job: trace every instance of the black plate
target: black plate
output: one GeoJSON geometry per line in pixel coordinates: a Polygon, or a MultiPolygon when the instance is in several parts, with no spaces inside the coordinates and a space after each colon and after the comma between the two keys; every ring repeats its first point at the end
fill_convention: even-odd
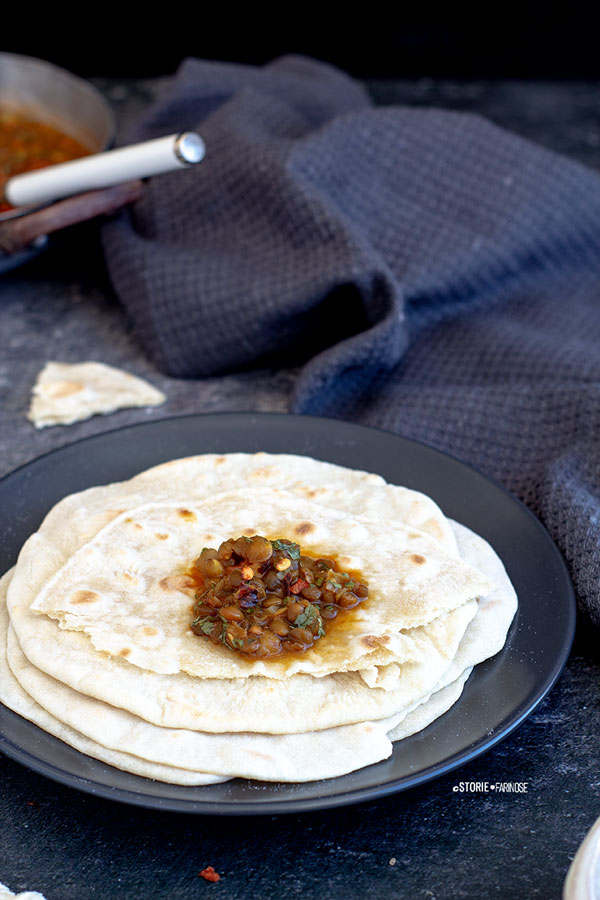
{"type": "Polygon", "coordinates": [[[476,668],[457,704],[424,731],[396,744],[391,759],[336,779],[298,785],[252,783],[240,780],[204,787],[174,786],[131,775],[83,755],[0,705],[0,749],[18,762],[61,783],[108,798],[147,807],[206,814],[269,814],[321,809],[373,799],[421,784],[473,759],[505,737],[527,717],[552,686],[565,663],[572,643],[575,623],[574,594],[564,562],[546,531],[525,506],[479,472],[431,448],[378,430],[332,420],[274,414],[237,414],[194,415],[155,421],[104,433],[56,450],[20,468],[0,482],[0,506],[6,526],[0,542],[0,572],[12,567],[22,544],[53,504],[66,494],[93,485],[124,479],[159,462],[196,453],[247,451],[292,452],[378,473],[389,480],[430,494],[448,515],[479,533],[492,544],[504,562],[519,596],[520,606],[503,651],[476,668]]]}

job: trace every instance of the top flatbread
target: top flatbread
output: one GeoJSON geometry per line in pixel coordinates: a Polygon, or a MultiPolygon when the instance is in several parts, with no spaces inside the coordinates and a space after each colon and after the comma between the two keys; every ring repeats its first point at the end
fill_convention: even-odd
{"type": "MultiPolygon", "coordinates": [[[[434,501],[423,493],[387,483],[381,476],[298,455],[258,453],[207,454],[170,461],[145,471],[127,481],[92,488],[67,496],[51,510],[40,527],[40,535],[44,536],[42,553],[53,552],[60,561],[53,570],[53,574],[83,545],[123,513],[152,502],[160,503],[203,504],[221,491],[250,490],[258,497],[266,489],[284,489],[307,501],[341,514],[352,515],[359,511],[361,518],[376,523],[404,523],[434,538],[448,554],[457,556],[456,538],[443,513],[434,501]]],[[[364,662],[363,675],[369,685],[392,685],[399,676],[398,670],[385,664],[392,660],[414,658],[415,653],[424,656],[423,640],[419,639],[417,651],[413,642],[398,636],[395,655],[380,647],[364,662]]],[[[448,643],[452,643],[454,631],[467,620],[456,615],[447,627],[451,629],[448,643]]],[[[436,653],[443,636],[435,634],[436,653]]],[[[238,673],[244,673],[243,659],[239,664],[238,673]]],[[[122,643],[117,652],[126,648],[122,643]]]]}
{"type": "Polygon", "coordinates": [[[57,619],[62,628],[86,632],[97,650],[122,657],[146,670],[168,674],[180,672],[211,678],[232,678],[259,674],[282,679],[301,672],[320,675],[415,658],[414,639],[409,632],[452,611],[436,641],[451,644],[448,629],[461,628],[463,633],[475,610],[465,605],[494,588],[491,582],[475,568],[442,550],[439,544],[423,532],[398,523],[381,526],[317,505],[286,491],[264,488],[258,493],[248,488],[215,496],[197,505],[150,504],[121,514],[72,555],[35,597],[29,608],[57,619]],[[217,546],[226,538],[246,533],[298,539],[304,551],[315,556],[334,554],[343,570],[358,570],[369,584],[370,595],[343,623],[306,652],[284,660],[250,661],[226,648],[194,635],[190,630],[190,596],[171,586],[175,574],[184,573],[204,546],[217,546]]]}

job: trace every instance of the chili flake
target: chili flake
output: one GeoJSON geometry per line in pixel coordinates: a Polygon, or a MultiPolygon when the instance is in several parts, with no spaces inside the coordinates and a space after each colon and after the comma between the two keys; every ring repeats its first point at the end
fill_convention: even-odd
{"type": "Polygon", "coordinates": [[[197,874],[201,877],[210,882],[216,882],[220,881],[221,876],[215,871],[214,867],[208,866],[197,874]]]}

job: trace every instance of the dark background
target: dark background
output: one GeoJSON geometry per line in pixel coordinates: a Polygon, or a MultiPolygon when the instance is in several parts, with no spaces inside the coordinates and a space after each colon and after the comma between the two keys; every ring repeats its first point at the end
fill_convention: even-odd
{"type": "Polygon", "coordinates": [[[55,7],[33,13],[29,5],[3,12],[2,49],[49,59],[83,76],[149,77],[171,74],[185,56],[260,64],[284,53],[302,53],[333,63],[358,78],[456,77],[461,78],[589,79],[600,78],[600,5],[575,2],[568,4],[527,0],[521,3],[484,3],[476,7],[462,3],[423,4],[424,12],[417,14],[410,5],[398,12],[380,3],[357,4],[353,13],[343,5],[259,5],[240,11],[228,4],[163,6],[151,8],[141,5],[99,6],[72,18],[57,15],[55,7]]]}

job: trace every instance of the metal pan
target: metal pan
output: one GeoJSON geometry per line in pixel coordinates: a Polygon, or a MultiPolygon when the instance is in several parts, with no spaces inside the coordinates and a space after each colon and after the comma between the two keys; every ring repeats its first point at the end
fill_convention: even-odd
{"type": "MultiPolygon", "coordinates": [[[[115,118],[109,105],[100,92],[86,81],[51,63],[31,57],[3,52],[0,56],[0,106],[9,109],[53,127],[77,139],[93,153],[107,149],[114,141],[116,130],[115,118]]],[[[7,271],[32,259],[48,246],[50,240],[40,237],[33,245],[19,252],[8,254],[0,253],[0,272],[7,271]]],[[[28,215],[33,211],[17,209],[0,214],[0,222],[28,215]]]]}
{"type": "Polygon", "coordinates": [[[13,109],[60,130],[70,135],[94,152],[106,149],[114,140],[116,128],[113,112],[101,93],[86,81],[50,63],[35,58],[9,53],[0,53],[0,106],[13,109]]]}
{"type": "Polygon", "coordinates": [[[109,214],[141,197],[143,190],[142,179],[197,164],[204,158],[205,146],[199,134],[184,131],[120,148],[89,155],[66,162],[32,170],[9,178],[4,185],[4,198],[18,209],[0,223],[0,251],[7,258],[27,250],[49,235],[66,227],[98,216],[109,214]]]}
{"type": "Polygon", "coordinates": [[[11,177],[4,186],[5,199],[15,208],[0,214],[0,272],[16,267],[37,255],[50,244],[49,235],[65,227],[101,214],[110,213],[142,196],[141,179],[198,163],[204,157],[204,144],[200,136],[194,133],[174,134],[119,149],[109,150],[115,134],[115,123],[112,111],[100,93],[87,82],[49,63],[37,59],[0,52],[0,107],[12,110],[29,119],[49,125],[74,138],[90,151],[90,155],[72,161],[35,170],[11,177]]]}

